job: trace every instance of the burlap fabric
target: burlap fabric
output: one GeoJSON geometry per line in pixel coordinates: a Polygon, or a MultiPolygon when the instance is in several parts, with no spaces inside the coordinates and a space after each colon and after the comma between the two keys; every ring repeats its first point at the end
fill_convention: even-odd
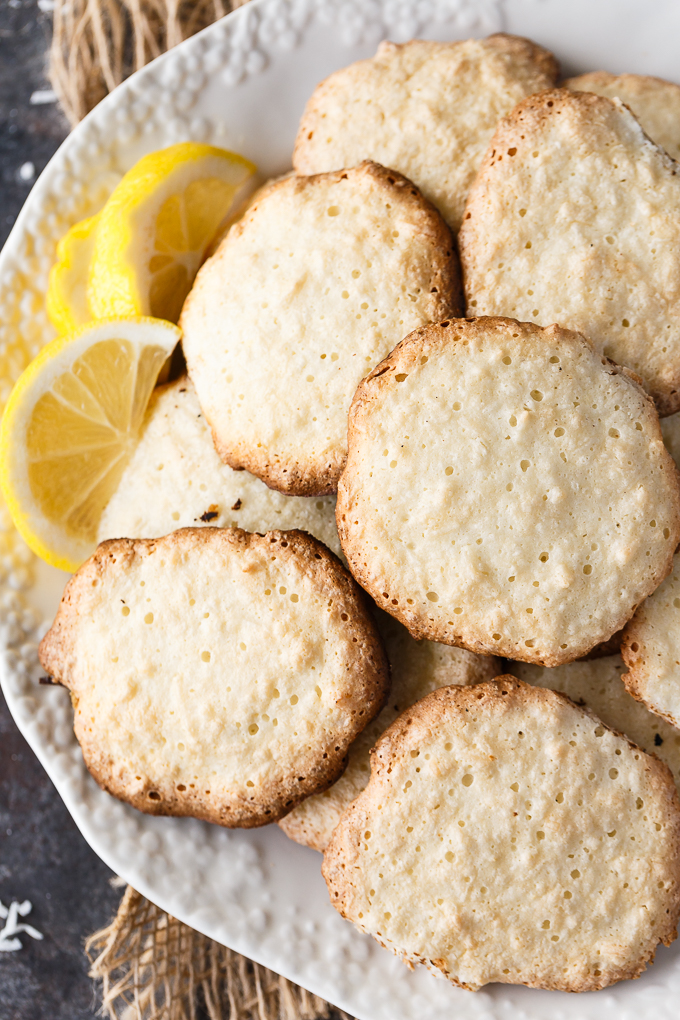
{"type": "MultiPolygon", "coordinates": [[[[203,936],[157,908],[128,885],[113,923],[87,940],[86,948],[92,963],[91,976],[102,983],[102,1013],[113,1020],[313,1020],[330,1016],[347,1018],[319,998],[283,978],[203,936]]],[[[53,37],[50,56],[50,79],[72,126],[133,71],[248,0],[55,0],[53,37]]]]}
{"type": "Polygon", "coordinates": [[[50,56],[50,79],[70,122],[73,126],[106,95],[131,73],[143,66],[149,61],[241,5],[248,0],[55,0],[52,44],[50,56]]]}
{"type": "Polygon", "coordinates": [[[345,1014],[331,1009],[327,1003],[296,985],[198,933],[162,911],[128,886],[113,924],[87,939],[86,948],[92,962],[91,976],[102,982],[102,1012],[115,1020],[240,1020],[315,1020],[332,1016],[350,1020],[345,1014]]]}

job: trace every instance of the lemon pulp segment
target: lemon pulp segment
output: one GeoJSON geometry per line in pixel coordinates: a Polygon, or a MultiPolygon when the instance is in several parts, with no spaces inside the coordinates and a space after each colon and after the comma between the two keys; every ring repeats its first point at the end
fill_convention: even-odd
{"type": "Polygon", "coordinates": [[[94,247],[95,234],[99,220],[98,214],[75,224],[59,242],[57,246],[57,260],[50,271],[47,295],[47,314],[59,335],[70,334],[93,318],[91,314],[87,297],[87,283],[89,268],[94,247]]]}
{"type": "Polygon", "coordinates": [[[139,351],[127,340],[111,339],[97,342],[55,380],[50,391],[39,397],[29,421],[26,438],[29,480],[32,493],[42,511],[49,520],[62,525],[69,534],[94,540],[101,513],[115,490],[131,452],[156,378],[166,358],[166,351],[160,347],[146,347],[139,351]]]}
{"type": "Polygon", "coordinates": [[[47,345],[23,375],[10,396],[0,430],[0,482],[15,524],[31,548],[51,564],[73,571],[94,550],[100,517],[117,486],[138,439],[150,397],[160,371],[179,338],[181,332],[169,323],[148,319],[96,322],[71,338],[60,338],[47,345]]]}
{"type": "Polygon", "coordinates": [[[240,156],[214,147],[192,143],[182,143],[144,157],[123,179],[112,194],[102,212],[93,252],[88,288],[90,306],[97,317],[116,315],[149,315],[175,322],[210,242],[231,210],[254,180],[255,166],[240,156]]]}
{"type": "Polygon", "coordinates": [[[204,250],[232,205],[236,189],[216,178],[192,182],[182,195],[172,195],[162,206],[156,221],[154,243],[155,254],[149,260],[149,311],[152,316],[167,318],[175,323],[178,319],[185,299],[201,263],[204,250]]]}

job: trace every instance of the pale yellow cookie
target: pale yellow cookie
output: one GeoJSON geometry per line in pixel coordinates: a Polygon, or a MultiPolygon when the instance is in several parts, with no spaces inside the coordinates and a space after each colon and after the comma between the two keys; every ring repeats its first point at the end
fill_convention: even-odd
{"type": "Polygon", "coordinates": [[[665,80],[649,76],[630,74],[615,75],[599,70],[568,79],[563,83],[564,87],[574,90],[590,92],[613,99],[617,98],[630,107],[646,133],[655,143],[663,148],[676,160],[680,157],[680,86],[665,80]]]}
{"type": "Polygon", "coordinates": [[[253,827],[277,820],[305,797],[325,789],[342,773],[349,744],[382,707],[389,687],[388,667],[377,631],[359,587],[324,545],[299,530],[256,535],[238,529],[187,528],[157,540],[115,540],[104,543],[68,583],[55,622],[39,647],[42,666],[50,676],[70,689],[75,712],[74,726],[88,769],[106,790],[147,813],[191,816],[231,827],[253,827]]]}
{"type": "Polygon", "coordinates": [[[260,480],[247,471],[236,471],[223,463],[214,448],[209,428],[203,415],[192,382],[187,377],[155,390],[148,408],[141,439],[125,469],[117,489],[103,513],[98,530],[98,541],[119,537],[156,538],[181,528],[208,525],[219,527],[241,527],[254,533],[299,528],[319,539],[335,553],[341,555],[334,514],[335,497],[329,496],[314,499],[286,496],[270,489],[260,480]]]}
{"type": "Polygon", "coordinates": [[[494,678],[501,672],[501,661],[493,656],[480,656],[467,650],[428,641],[415,641],[404,627],[386,614],[379,613],[377,621],[391,668],[392,682],[389,699],[382,711],[357,738],[350,748],[347,768],[337,782],[323,793],[310,796],[278,823],[289,838],[323,852],[343,812],[366,786],[370,776],[370,751],[376,741],[401,712],[435,689],[452,684],[473,684],[494,678]]]}
{"type": "Polygon", "coordinates": [[[372,755],[370,784],[342,817],[326,851],[323,870],[333,904],[340,913],[409,963],[419,963],[470,990],[494,981],[567,991],[595,990],[642,973],[658,946],[674,940],[680,904],[680,802],[668,768],[561,695],[507,677],[471,687],[448,686],[432,693],[401,715],[380,740],[372,755]]]}
{"type": "Polygon", "coordinates": [[[621,651],[629,672],[622,676],[627,689],[650,709],[680,728],[680,553],[675,554],[672,571],[656,591],[641,604],[623,632],[621,651]]]}
{"type": "Polygon", "coordinates": [[[347,411],[358,382],[412,327],[453,313],[460,305],[458,266],[451,233],[438,213],[404,177],[371,162],[354,169],[312,177],[288,177],[268,187],[202,268],[182,312],[183,345],[189,372],[221,458],[233,468],[246,468],[278,491],[304,496],[334,493],[346,456],[347,411]]]}
{"type": "Polygon", "coordinates": [[[583,332],[599,351],[640,375],[663,416],[680,410],[680,274],[676,271],[680,252],[680,177],[677,164],[645,135],[634,115],[620,101],[565,89],[542,93],[524,101],[499,125],[469,196],[459,240],[469,315],[509,315],[545,326],[554,323],[583,332]]]}
{"type": "Polygon", "coordinates": [[[623,626],[639,604],[667,575],[680,534],[680,493],[676,468],[663,444],[657,415],[649,397],[628,373],[594,352],[583,337],[554,326],[544,329],[509,319],[451,320],[417,329],[360,384],[349,415],[349,458],[339,486],[336,515],[341,543],[353,574],[378,603],[408,627],[412,635],[551,666],[579,658],[623,626]]]}
{"type": "Polygon", "coordinates": [[[619,654],[587,661],[580,661],[552,668],[523,663],[508,663],[513,675],[534,686],[546,688],[565,694],[574,702],[597,715],[605,725],[625,735],[645,751],[656,755],[667,764],[673,775],[676,785],[680,790],[680,731],[648,710],[628,693],[621,678],[627,668],[619,654]]]}
{"type": "Polygon", "coordinates": [[[499,119],[528,94],[555,86],[558,69],[553,54],[528,40],[499,33],[486,39],[443,43],[414,40],[401,45],[382,41],[375,56],[337,71],[319,85],[308,102],[299,127],[292,161],[297,172],[305,175],[354,166],[367,157],[399,171],[412,180],[442,213],[453,230],[458,231],[467,192],[499,119]]]}

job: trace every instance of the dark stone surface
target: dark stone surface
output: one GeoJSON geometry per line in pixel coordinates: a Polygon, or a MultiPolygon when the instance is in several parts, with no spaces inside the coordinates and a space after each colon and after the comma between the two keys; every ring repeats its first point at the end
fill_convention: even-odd
{"type": "Polygon", "coordinates": [[[7,906],[12,899],[32,901],[33,911],[24,919],[45,936],[41,942],[21,934],[23,949],[14,953],[0,953],[0,1020],[93,1020],[96,1008],[93,984],[87,975],[88,965],[83,949],[84,938],[108,922],[116,911],[121,893],[109,884],[112,874],[83,840],[46,773],[16,728],[0,694],[0,900],[7,906]]]}
{"type": "Polygon", "coordinates": [[[36,0],[0,0],[0,195],[0,247],[4,242],[35,180],[68,132],[68,123],[55,103],[31,104],[30,99],[34,92],[52,89],[46,77],[47,55],[51,31],[51,16],[40,11],[36,0]],[[25,163],[33,163],[34,176],[23,179],[20,172],[25,163]]]}
{"type": "MultiPolygon", "coordinates": [[[[0,1020],[94,1020],[97,1004],[83,949],[84,938],[110,921],[122,893],[110,886],[111,872],[87,846],[46,774],[17,729],[0,694],[0,900],[7,906],[12,900],[30,899],[34,908],[26,920],[45,936],[40,942],[22,934],[23,949],[14,953],[0,953],[0,1020]]],[[[56,104],[30,104],[32,92],[51,88],[44,74],[52,19],[40,11],[35,0],[0,0],[0,244],[4,242],[35,178],[23,180],[19,168],[32,162],[37,177],[69,129],[56,104]]]]}

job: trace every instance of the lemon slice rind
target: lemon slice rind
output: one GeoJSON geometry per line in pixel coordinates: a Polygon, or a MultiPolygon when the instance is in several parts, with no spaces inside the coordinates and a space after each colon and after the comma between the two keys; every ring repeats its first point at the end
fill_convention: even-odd
{"type": "Polygon", "coordinates": [[[43,560],[60,569],[73,573],[97,547],[92,527],[78,534],[78,499],[83,499],[90,519],[97,495],[94,488],[123,468],[139,434],[148,400],[161,367],[182,336],[179,328],[161,320],[139,317],[132,319],[112,319],[93,323],[66,337],[60,337],[45,346],[20,377],[10,395],[0,426],[0,487],[15,526],[30,548],[43,560]],[[110,370],[98,379],[93,372],[88,379],[87,355],[98,343],[103,350],[114,350],[117,341],[123,362],[134,355],[134,377],[123,381],[128,407],[116,408],[115,381],[110,370]],[[43,441],[52,446],[40,461],[30,460],[29,449],[42,429],[37,407],[64,406],[66,427],[51,434],[43,427],[43,441]],[[53,481],[56,518],[47,516],[39,503],[53,481]],[[79,426],[85,421],[90,440],[82,442],[83,428],[69,431],[69,423],[79,426]],[[36,488],[34,464],[43,462],[46,467],[36,488]],[[93,476],[87,475],[94,457],[96,462],[93,476]],[[80,374],[75,376],[70,369],[76,365],[80,374]],[[69,523],[64,523],[64,507],[69,523]]]}
{"type": "Polygon", "coordinates": [[[95,234],[100,218],[100,213],[74,224],[58,243],[56,261],[50,270],[46,302],[48,317],[60,336],[69,335],[86,325],[93,317],[90,311],[86,293],[89,268],[95,240],[95,234]]]}
{"type": "MultiPolygon", "coordinates": [[[[155,314],[162,317],[175,318],[166,308],[154,308],[151,294],[154,274],[150,268],[153,259],[162,259],[163,253],[155,245],[164,232],[163,220],[172,219],[172,202],[178,196],[186,196],[192,187],[207,182],[227,187],[215,202],[215,217],[198,246],[178,255],[179,262],[185,265],[189,287],[211,240],[233,207],[241,204],[245,193],[254,186],[256,167],[238,154],[200,143],[182,143],[146,155],[125,175],[110,197],[102,211],[91,261],[87,293],[90,307],[95,318],[155,314]]],[[[197,232],[197,225],[185,222],[183,227],[187,235],[197,232]]],[[[180,209],[175,215],[186,216],[186,209],[180,209]]]]}

